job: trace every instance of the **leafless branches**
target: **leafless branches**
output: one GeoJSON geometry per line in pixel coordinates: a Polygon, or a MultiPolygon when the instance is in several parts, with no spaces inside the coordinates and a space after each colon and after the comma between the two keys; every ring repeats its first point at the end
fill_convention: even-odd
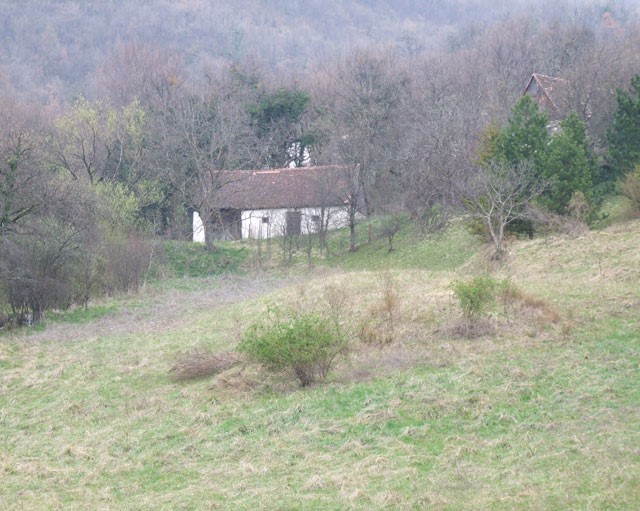
{"type": "Polygon", "coordinates": [[[493,245],[495,257],[499,259],[504,254],[504,239],[507,226],[518,220],[524,220],[528,218],[528,212],[527,208],[545,189],[545,184],[533,178],[531,164],[525,161],[515,166],[502,162],[493,162],[489,165],[477,168],[475,173],[465,184],[465,189],[461,190],[461,199],[464,207],[470,216],[479,220],[486,231],[493,245]]]}

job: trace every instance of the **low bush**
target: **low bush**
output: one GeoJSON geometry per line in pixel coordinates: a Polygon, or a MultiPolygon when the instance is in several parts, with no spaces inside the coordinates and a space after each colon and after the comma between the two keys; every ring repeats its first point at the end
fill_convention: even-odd
{"type": "Polygon", "coordinates": [[[102,277],[104,289],[110,292],[117,291],[126,293],[131,292],[138,293],[145,273],[150,267],[153,254],[153,241],[141,233],[131,232],[127,234],[112,235],[103,248],[105,263],[102,277]]]}
{"type": "Polygon", "coordinates": [[[335,321],[313,312],[301,312],[276,310],[270,310],[266,317],[250,326],[239,346],[238,351],[247,355],[255,361],[273,370],[290,372],[302,386],[307,386],[326,377],[336,357],[347,350],[347,341],[335,321]]]}
{"type": "Polygon", "coordinates": [[[492,278],[488,276],[477,276],[470,280],[464,281],[456,281],[451,286],[454,294],[458,300],[464,316],[468,320],[480,318],[490,308],[495,304],[496,292],[498,283],[492,278]]]}

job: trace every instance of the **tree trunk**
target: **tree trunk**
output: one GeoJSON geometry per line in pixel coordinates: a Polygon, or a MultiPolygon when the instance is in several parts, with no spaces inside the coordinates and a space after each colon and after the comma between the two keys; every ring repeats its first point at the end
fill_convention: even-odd
{"type": "Polygon", "coordinates": [[[356,235],[355,226],[355,222],[356,221],[350,220],[349,224],[350,232],[350,252],[355,252],[356,250],[356,235]]]}
{"type": "Polygon", "coordinates": [[[214,227],[210,219],[206,219],[204,223],[205,245],[207,251],[213,252],[216,248],[214,241],[214,227]]]}

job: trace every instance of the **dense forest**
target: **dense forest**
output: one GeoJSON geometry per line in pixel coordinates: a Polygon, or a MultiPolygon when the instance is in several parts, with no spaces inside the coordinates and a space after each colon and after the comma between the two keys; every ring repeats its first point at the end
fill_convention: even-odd
{"type": "Polygon", "coordinates": [[[53,1],[0,2],[0,110],[0,301],[14,314],[31,313],[36,322],[47,308],[86,303],[96,294],[135,290],[161,238],[188,238],[190,211],[198,210],[208,226],[216,221],[215,199],[225,193],[222,171],[301,165],[308,153],[312,164],[339,164],[353,167],[352,211],[370,215],[408,215],[426,230],[441,225],[449,211],[462,209],[474,216],[499,255],[505,228],[533,230],[530,204],[536,203],[538,221],[546,215],[571,216],[586,222],[597,215],[599,201],[635,172],[638,155],[640,102],[640,9],[632,1],[545,2],[463,0],[444,2],[429,0],[334,2],[285,0],[241,1],[169,0],[53,1]],[[522,92],[533,73],[563,79],[563,119],[552,119],[522,92]],[[548,122],[559,121],[558,134],[551,136],[548,122]],[[493,206],[506,202],[510,205],[497,215],[493,206]]]}

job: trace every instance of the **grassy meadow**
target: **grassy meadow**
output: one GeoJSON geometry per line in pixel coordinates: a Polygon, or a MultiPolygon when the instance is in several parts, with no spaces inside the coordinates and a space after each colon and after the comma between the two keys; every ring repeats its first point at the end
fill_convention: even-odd
{"type": "Polygon", "coordinates": [[[408,226],[399,233],[390,253],[384,239],[362,240],[356,254],[345,253],[346,233],[334,234],[327,256],[308,261],[303,253],[287,269],[276,264],[281,256],[274,241],[272,271],[261,270],[251,247],[229,248],[223,264],[234,270],[207,276],[197,249],[170,278],[146,285],[140,294],[93,304],[89,309],[48,315],[46,327],[0,334],[0,508],[4,510],[405,510],[568,510],[637,509],[640,503],[640,223],[634,219],[575,237],[550,236],[510,242],[508,257],[500,264],[489,262],[484,248],[459,225],[440,236],[414,239],[408,226]],[[301,389],[292,378],[244,362],[204,378],[176,382],[170,370],[185,353],[208,350],[219,355],[233,350],[248,326],[273,305],[332,314],[349,334],[352,352],[338,361],[325,382],[301,389]],[[460,335],[461,312],[451,290],[451,282],[486,273],[511,282],[518,292],[498,299],[477,338],[460,335]]]}

